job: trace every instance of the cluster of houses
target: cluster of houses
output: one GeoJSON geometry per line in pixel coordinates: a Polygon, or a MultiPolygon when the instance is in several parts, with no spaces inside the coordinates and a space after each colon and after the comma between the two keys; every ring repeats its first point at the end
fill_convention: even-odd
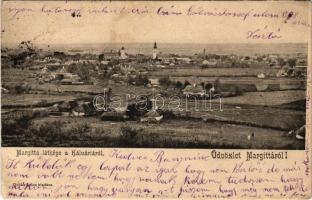
{"type": "MultiPolygon", "coordinates": [[[[20,44],[20,54],[24,56],[23,52],[27,52],[25,60],[28,60],[32,62],[30,66],[33,69],[44,66],[52,67],[65,66],[69,66],[73,64],[96,65],[102,64],[107,65],[110,61],[115,60],[125,63],[145,63],[149,69],[154,67],[159,68],[174,67],[182,65],[209,67],[231,67],[235,64],[238,64],[233,67],[245,66],[250,66],[258,64],[261,64],[273,67],[281,67],[289,64],[288,59],[293,59],[295,63],[289,65],[300,67],[307,67],[307,58],[305,54],[289,55],[272,54],[262,55],[225,55],[207,54],[205,48],[202,53],[196,54],[192,56],[184,56],[172,54],[164,55],[159,52],[156,41],[151,49],[151,55],[147,56],[142,54],[132,55],[127,54],[127,50],[122,46],[118,51],[114,50],[106,51],[99,55],[95,54],[72,51],[68,51],[67,53],[56,51],[52,52],[48,51],[34,51],[35,48],[29,42],[25,42],[20,44]]],[[[3,60],[9,59],[9,56],[4,50],[1,55],[3,60]]]]}
{"type": "Polygon", "coordinates": [[[50,71],[47,66],[44,66],[41,71],[41,72],[37,74],[39,81],[40,84],[42,84],[45,82],[52,82],[54,81],[64,85],[70,84],[73,85],[81,85],[86,83],[82,81],[81,81],[80,77],[76,74],[71,73],[67,72],[64,66],[62,68],[58,69],[55,71],[50,71]]]}
{"type": "Polygon", "coordinates": [[[153,99],[149,98],[146,100],[149,106],[144,109],[139,109],[140,105],[138,104],[146,104],[141,101],[131,100],[127,101],[125,106],[116,108],[110,107],[110,101],[106,102],[102,102],[105,109],[98,109],[94,106],[94,102],[86,99],[79,99],[70,101],[66,101],[59,103],[53,105],[47,108],[47,110],[50,115],[67,116],[77,117],[100,116],[101,120],[114,121],[137,120],[143,123],[159,123],[164,117],[160,110],[157,108],[156,104],[152,103],[153,99]]]}
{"type": "Polygon", "coordinates": [[[274,54],[270,54],[266,55],[254,55],[246,56],[230,55],[226,55],[218,56],[216,55],[211,57],[207,56],[204,58],[201,64],[202,67],[218,67],[218,66],[222,67],[231,66],[233,67],[233,63],[237,63],[236,67],[237,66],[246,66],[251,67],[254,65],[258,65],[260,64],[264,66],[267,66],[275,68],[280,68],[286,65],[286,66],[293,67],[306,67],[307,65],[307,60],[306,56],[302,54],[298,54],[295,56],[284,55],[274,54]],[[289,60],[294,60],[294,61],[293,65],[288,62],[289,60]]]}
{"type": "MultiPolygon", "coordinates": [[[[121,47],[118,51],[112,50],[103,52],[99,55],[79,52],[70,52],[66,53],[56,51],[52,52],[40,51],[35,54],[29,54],[26,59],[29,57],[32,62],[29,69],[41,71],[40,76],[40,82],[49,82],[55,80],[64,84],[84,84],[79,78],[77,74],[66,72],[67,67],[74,65],[80,66],[81,65],[88,67],[88,69],[94,67],[96,72],[100,75],[103,73],[108,73],[110,78],[113,80],[121,83],[126,82],[127,77],[130,76],[133,78],[139,74],[144,75],[148,73],[148,71],[160,70],[165,68],[188,67],[200,66],[203,67],[251,67],[258,64],[263,65],[270,66],[274,68],[284,68],[276,75],[277,77],[292,76],[294,75],[286,70],[284,70],[285,67],[294,68],[306,68],[307,64],[307,60],[306,55],[302,54],[293,55],[292,58],[293,62],[288,62],[290,59],[289,55],[270,54],[266,55],[251,55],[245,56],[233,55],[226,55],[206,54],[205,49],[202,53],[191,56],[184,56],[172,54],[164,55],[159,52],[156,41],[151,49],[151,55],[147,56],[142,54],[134,55],[128,55],[125,47],[121,47]],[[99,66],[107,66],[105,70],[104,70],[99,66]],[[120,70],[116,72],[115,68],[120,68],[120,70]]],[[[149,83],[153,86],[158,84],[156,80],[152,79],[149,83]]],[[[263,73],[258,76],[260,78],[265,78],[267,74],[263,73]]],[[[34,48],[27,45],[24,49],[34,48]]],[[[6,56],[4,52],[2,56],[6,56]]]]}

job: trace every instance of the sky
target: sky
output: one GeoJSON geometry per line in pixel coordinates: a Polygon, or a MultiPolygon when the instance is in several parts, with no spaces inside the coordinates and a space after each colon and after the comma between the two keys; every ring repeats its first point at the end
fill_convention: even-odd
{"type": "Polygon", "coordinates": [[[35,44],[60,44],[103,43],[148,43],[156,41],[163,43],[307,43],[311,35],[311,27],[302,24],[311,24],[311,5],[306,2],[191,2],[162,2],[158,1],[150,2],[88,2],[80,1],[70,2],[60,1],[56,2],[50,1],[25,2],[19,1],[4,1],[2,5],[1,19],[2,27],[2,44],[16,44],[29,39],[35,44]],[[187,12],[190,7],[195,11],[203,10],[213,12],[221,12],[226,11],[232,13],[250,14],[246,18],[229,16],[202,16],[196,15],[188,16],[187,12]],[[272,32],[279,37],[271,39],[251,39],[247,36],[255,31],[265,35],[272,32]],[[99,11],[106,7],[107,11],[120,11],[124,7],[122,14],[117,13],[90,13],[90,11],[99,11]],[[157,15],[158,8],[165,12],[181,12],[181,15],[157,15]],[[255,14],[274,13],[279,17],[252,17],[255,14]],[[289,13],[290,11],[295,14],[285,23],[285,17],[281,17],[283,12],[289,13]],[[132,13],[133,9],[148,10],[148,13],[137,14],[136,10],[132,13]],[[81,16],[77,17],[71,17],[74,10],[81,16]]]}

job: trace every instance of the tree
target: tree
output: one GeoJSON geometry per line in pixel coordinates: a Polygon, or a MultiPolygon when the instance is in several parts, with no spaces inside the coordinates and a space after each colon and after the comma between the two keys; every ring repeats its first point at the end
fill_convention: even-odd
{"type": "Polygon", "coordinates": [[[220,91],[221,83],[219,78],[218,77],[215,81],[214,86],[216,91],[220,91]]]}
{"type": "Polygon", "coordinates": [[[144,85],[144,86],[148,84],[149,82],[148,78],[146,77],[148,76],[142,75],[141,74],[137,76],[135,80],[136,85],[144,85]]]}
{"type": "Polygon", "coordinates": [[[296,65],[296,59],[288,59],[287,64],[290,66],[288,67],[294,68],[296,65]]]}
{"type": "Polygon", "coordinates": [[[82,54],[78,53],[73,56],[73,60],[76,60],[77,61],[81,59],[81,55],[82,54]]]}
{"type": "Polygon", "coordinates": [[[282,67],[285,65],[286,65],[286,61],[282,58],[278,58],[277,61],[278,61],[278,65],[282,67]]]}
{"type": "Polygon", "coordinates": [[[98,58],[100,62],[104,60],[104,54],[100,54],[98,58]]]}
{"type": "Polygon", "coordinates": [[[78,75],[81,79],[81,80],[85,81],[89,81],[90,79],[90,75],[89,71],[87,67],[80,67],[78,71],[78,75]]]}
{"type": "MultiPolygon", "coordinates": [[[[17,53],[11,54],[10,56],[14,66],[22,65],[26,63],[28,58],[31,56],[35,55],[36,48],[34,46],[30,41],[23,41],[18,45],[19,51],[18,49],[17,53]]],[[[24,67],[23,65],[22,67],[24,67]]]]}
{"type": "Polygon", "coordinates": [[[177,81],[176,86],[176,88],[182,88],[183,84],[179,81],[177,81]]]}
{"type": "Polygon", "coordinates": [[[201,88],[205,88],[205,84],[206,83],[202,82],[199,84],[203,87],[201,88]]]}
{"type": "Polygon", "coordinates": [[[52,55],[56,58],[57,58],[61,60],[65,60],[66,56],[66,54],[64,52],[56,51],[52,53],[54,54],[52,55]]]}
{"type": "Polygon", "coordinates": [[[184,88],[189,85],[191,85],[189,81],[186,80],[184,84],[184,88]]]}
{"type": "Polygon", "coordinates": [[[205,90],[210,90],[212,88],[212,84],[211,83],[207,83],[205,86],[205,90]]]}
{"type": "Polygon", "coordinates": [[[171,83],[169,76],[166,76],[159,79],[159,81],[160,85],[167,86],[169,86],[171,83]]]}
{"type": "Polygon", "coordinates": [[[141,116],[140,112],[137,108],[136,104],[131,104],[127,106],[127,108],[126,115],[131,119],[135,119],[141,116]]]}
{"type": "Polygon", "coordinates": [[[68,66],[67,71],[71,73],[76,74],[79,76],[82,81],[89,81],[90,79],[90,74],[89,70],[87,66],[78,65],[74,64],[68,66]]]}

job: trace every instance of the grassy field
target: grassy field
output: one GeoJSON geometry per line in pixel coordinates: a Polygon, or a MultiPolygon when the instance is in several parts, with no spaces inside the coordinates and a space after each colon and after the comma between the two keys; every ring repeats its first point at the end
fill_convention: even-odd
{"type": "Polygon", "coordinates": [[[286,131],[274,130],[270,130],[263,128],[253,127],[231,124],[225,124],[221,122],[205,122],[201,120],[190,119],[186,120],[167,120],[158,124],[144,124],[133,121],[118,122],[104,121],[94,118],[47,117],[39,119],[33,121],[29,129],[26,133],[18,134],[8,137],[5,132],[2,140],[5,140],[5,144],[14,144],[18,146],[47,146],[60,146],[67,147],[71,146],[90,147],[112,147],[116,146],[123,147],[147,147],[194,148],[233,148],[272,149],[304,149],[304,142],[298,141],[293,137],[288,137],[286,131]],[[252,140],[248,140],[247,136],[253,132],[255,136],[252,140]]]}
{"type": "Polygon", "coordinates": [[[268,67],[255,68],[249,67],[251,68],[203,68],[205,69],[197,68],[191,68],[193,69],[186,68],[166,69],[155,71],[151,71],[149,74],[152,76],[165,76],[170,74],[170,76],[177,77],[188,77],[192,76],[207,77],[254,77],[258,75],[256,74],[262,73],[266,73],[274,75],[279,71],[279,69],[267,68],[268,67]]]}
{"type": "MultiPolygon", "coordinates": [[[[243,95],[234,97],[223,98],[223,103],[225,104],[246,105],[252,105],[271,106],[275,106],[300,100],[304,100],[306,97],[306,92],[302,90],[291,90],[289,91],[285,91],[263,92],[252,92],[244,93],[243,95]]],[[[217,99],[213,99],[212,102],[216,102],[219,100],[217,99]]]]}
{"type": "Polygon", "coordinates": [[[2,96],[2,108],[26,107],[44,107],[65,101],[69,101],[76,100],[74,99],[85,97],[82,95],[72,95],[60,94],[56,95],[50,94],[51,95],[45,94],[24,94],[20,95],[12,94],[7,94],[2,96]]]}
{"type": "Polygon", "coordinates": [[[219,83],[230,84],[271,84],[292,85],[299,85],[305,82],[305,80],[290,78],[282,77],[284,78],[269,77],[263,78],[265,79],[260,79],[256,77],[226,77],[222,76],[216,77],[193,76],[170,76],[171,81],[178,81],[183,82],[186,80],[196,83],[207,82],[213,83],[214,82],[218,79],[219,83]]]}
{"type": "Polygon", "coordinates": [[[250,126],[281,130],[286,130],[284,131],[300,128],[305,122],[305,111],[298,111],[283,109],[263,107],[248,106],[238,107],[230,105],[225,105],[222,112],[215,107],[213,111],[203,112],[192,112],[188,113],[184,112],[175,112],[175,114],[181,117],[190,117],[198,119],[203,119],[216,121],[220,121],[226,123],[238,124],[250,126]]]}
{"type": "Polygon", "coordinates": [[[27,81],[27,83],[33,82],[37,82],[34,77],[34,75],[35,71],[30,70],[26,69],[24,70],[12,68],[3,68],[1,71],[1,75],[2,83],[9,85],[9,84],[20,83],[27,81]]]}
{"type": "Polygon", "coordinates": [[[146,94],[146,92],[151,92],[151,89],[147,88],[145,88],[142,86],[133,86],[129,87],[126,85],[117,84],[111,83],[112,84],[92,85],[59,85],[58,88],[60,89],[56,89],[55,84],[49,83],[47,83],[43,85],[36,85],[34,88],[38,90],[45,91],[52,91],[56,92],[60,90],[64,93],[86,93],[92,95],[97,94],[101,94],[103,93],[105,88],[113,88],[113,92],[115,95],[128,94],[146,94]]]}

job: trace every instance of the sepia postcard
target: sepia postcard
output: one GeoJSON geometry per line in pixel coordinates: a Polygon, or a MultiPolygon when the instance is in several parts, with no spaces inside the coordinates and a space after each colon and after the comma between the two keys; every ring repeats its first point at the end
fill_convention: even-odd
{"type": "Polygon", "coordinates": [[[312,199],[311,144],[311,79],[312,4],[308,1],[91,1],[14,1],[9,0],[1,2],[1,196],[5,199],[151,199],[312,199]]]}

